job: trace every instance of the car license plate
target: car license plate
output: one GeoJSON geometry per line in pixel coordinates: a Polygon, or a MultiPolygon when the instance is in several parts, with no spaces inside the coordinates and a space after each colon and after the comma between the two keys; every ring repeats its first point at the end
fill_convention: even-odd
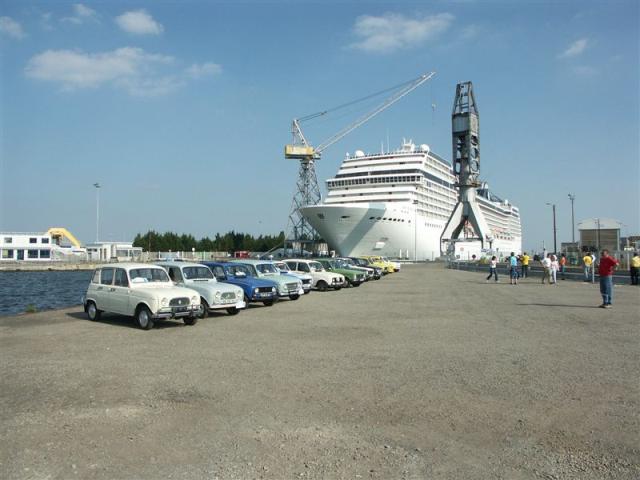
{"type": "Polygon", "coordinates": [[[187,312],[187,307],[176,307],[174,311],[177,313],[187,312]]]}

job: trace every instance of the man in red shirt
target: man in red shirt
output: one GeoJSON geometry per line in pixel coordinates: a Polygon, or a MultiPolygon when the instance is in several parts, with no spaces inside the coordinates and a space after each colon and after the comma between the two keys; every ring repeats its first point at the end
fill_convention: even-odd
{"type": "Polygon", "coordinates": [[[615,267],[619,265],[619,261],[615,258],[609,255],[608,249],[601,252],[601,256],[599,264],[600,292],[604,301],[600,307],[603,308],[611,308],[612,304],[613,290],[613,275],[615,267]]]}

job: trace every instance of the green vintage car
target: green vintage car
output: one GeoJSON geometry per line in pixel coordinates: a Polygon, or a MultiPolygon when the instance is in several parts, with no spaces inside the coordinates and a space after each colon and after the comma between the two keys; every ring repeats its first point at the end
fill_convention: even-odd
{"type": "Polygon", "coordinates": [[[325,270],[343,275],[348,285],[356,287],[365,281],[365,274],[350,268],[349,267],[344,260],[336,258],[319,258],[315,260],[321,263],[325,269],[325,270]]]}

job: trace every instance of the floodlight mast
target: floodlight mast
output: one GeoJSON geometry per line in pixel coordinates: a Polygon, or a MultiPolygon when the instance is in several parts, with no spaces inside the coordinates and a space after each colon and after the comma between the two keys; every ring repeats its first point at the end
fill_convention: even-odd
{"type": "Polygon", "coordinates": [[[316,242],[319,237],[317,233],[298,211],[303,206],[319,204],[321,197],[316,175],[314,161],[320,159],[323,151],[391,106],[433,77],[436,72],[429,72],[393,88],[336,107],[292,120],[292,143],[285,146],[285,158],[300,160],[300,166],[296,192],[293,199],[292,206],[287,228],[287,236],[294,234],[284,241],[297,242],[302,250],[302,244],[316,242]],[[333,111],[373,97],[390,90],[399,89],[375,108],[327,139],[317,147],[313,147],[306,138],[301,128],[300,123],[328,114],[333,111]]]}

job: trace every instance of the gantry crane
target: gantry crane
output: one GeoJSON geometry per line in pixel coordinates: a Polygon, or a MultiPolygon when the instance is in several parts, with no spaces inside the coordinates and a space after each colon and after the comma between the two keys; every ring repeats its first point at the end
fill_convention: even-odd
{"type": "Polygon", "coordinates": [[[455,248],[455,243],[459,238],[461,232],[468,226],[472,226],[474,237],[464,237],[464,241],[477,240],[481,241],[481,248],[485,248],[485,242],[490,244],[493,240],[491,233],[477,200],[477,189],[480,185],[479,177],[480,173],[480,147],[479,124],[479,112],[473,91],[472,82],[464,82],[457,85],[452,114],[452,160],[455,173],[458,179],[459,198],[441,235],[441,252],[455,248]]]}
{"type": "Polygon", "coordinates": [[[436,72],[429,72],[402,84],[339,106],[292,120],[292,143],[285,146],[285,158],[299,160],[300,164],[297,186],[293,199],[286,232],[287,237],[285,241],[291,244],[296,243],[303,249],[304,244],[317,242],[318,234],[300,213],[299,208],[308,205],[314,205],[320,202],[321,197],[315,170],[315,161],[320,159],[323,151],[343,138],[351,132],[361,126],[433,77],[436,72]],[[333,135],[316,147],[312,146],[302,132],[301,124],[305,122],[390,91],[395,92],[375,108],[333,135]]]}

